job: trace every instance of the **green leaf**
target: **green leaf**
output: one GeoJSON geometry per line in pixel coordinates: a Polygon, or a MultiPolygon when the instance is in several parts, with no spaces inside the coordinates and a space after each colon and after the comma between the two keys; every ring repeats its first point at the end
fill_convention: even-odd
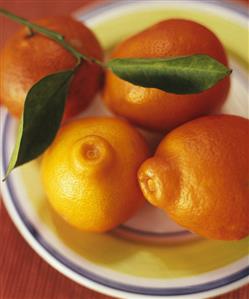
{"type": "Polygon", "coordinates": [[[191,55],[193,56],[188,56],[172,58],[119,58],[113,59],[108,62],[108,66],[116,75],[122,79],[139,86],[151,88],[157,88],[167,92],[178,94],[185,94],[198,93],[210,88],[232,72],[225,66],[214,59],[207,55],[191,55]]]}
{"type": "Polygon", "coordinates": [[[33,86],[28,93],[25,101],[23,114],[19,126],[17,140],[11,158],[5,178],[7,177],[14,168],[32,160],[36,158],[47,149],[54,139],[59,128],[62,119],[69,85],[75,70],[68,70],[61,72],[52,74],[43,78],[34,85],[33,86]]]}

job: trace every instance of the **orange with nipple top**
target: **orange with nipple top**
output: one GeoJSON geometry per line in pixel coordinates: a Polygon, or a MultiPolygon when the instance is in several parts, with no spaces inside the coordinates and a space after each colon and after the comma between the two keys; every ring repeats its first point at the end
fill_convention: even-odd
{"type": "Polygon", "coordinates": [[[100,118],[87,118],[75,121],[62,127],[53,143],[44,155],[42,163],[42,176],[45,190],[51,204],[58,213],[70,224],[82,230],[98,232],[103,232],[111,229],[125,221],[135,213],[141,206],[144,202],[144,198],[140,189],[136,176],[138,169],[141,164],[148,156],[148,148],[142,136],[131,126],[125,121],[119,119],[99,117],[100,118]]]}
{"type": "Polygon", "coordinates": [[[144,195],[149,202],[162,209],[175,221],[179,224],[200,235],[210,239],[229,240],[236,240],[246,237],[249,233],[249,213],[248,209],[249,199],[249,120],[241,117],[228,115],[203,117],[184,124],[171,132],[162,140],[154,156],[143,163],[138,172],[139,183],[144,195]]]}

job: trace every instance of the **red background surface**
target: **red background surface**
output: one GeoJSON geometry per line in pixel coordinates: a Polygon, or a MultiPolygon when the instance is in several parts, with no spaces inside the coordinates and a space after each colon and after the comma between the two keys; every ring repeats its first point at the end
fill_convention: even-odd
{"type": "MultiPolygon", "coordinates": [[[[0,299],[81,299],[111,299],[112,297],[103,295],[81,286],[71,281],[59,273],[41,259],[27,244],[16,229],[10,219],[1,200],[0,202],[0,299]]],[[[8,0],[0,1],[0,6],[28,19],[34,19],[53,15],[57,15],[69,13],[81,7],[86,7],[103,1],[83,0],[79,1],[71,0],[46,0],[40,1],[31,0],[27,1],[23,0],[16,1],[8,0]]],[[[10,34],[18,28],[18,25],[0,16],[0,48],[10,34]]],[[[215,298],[224,299],[249,299],[249,285],[227,294],[215,298]]],[[[248,4],[248,0],[234,0],[239,5],[248,4]]],[[[245,5],[245,10],[249,7],[245,5]]]]}

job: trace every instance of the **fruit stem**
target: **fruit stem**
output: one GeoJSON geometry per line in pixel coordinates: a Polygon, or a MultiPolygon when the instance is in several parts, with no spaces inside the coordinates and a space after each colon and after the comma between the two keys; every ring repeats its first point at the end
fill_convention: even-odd
{"type": "Polygon", "coordinates": [[[81,64],[82,59],[91,63],[95,63],[101,66],[101,67],[105,67],[105,65],[100,61],[92,57],[89,57],[79,52],[67,42],[65,41],[64,36],[56,32],[39,25],[31,22],[24,18],[18,16],[0,7],[0,14],[3,15],[12,20],[28,27],[28,29],[32,32],[37,32],[42,34],[57,42],[58,43],[73,55],[77,60],[77,65],[81,64]]]}
{"type": "Polygon", "coordinates": [[[26,27],[28,32],[28,37],[32,37],[34,35],[34,31],[29,27],[26,27]]]}

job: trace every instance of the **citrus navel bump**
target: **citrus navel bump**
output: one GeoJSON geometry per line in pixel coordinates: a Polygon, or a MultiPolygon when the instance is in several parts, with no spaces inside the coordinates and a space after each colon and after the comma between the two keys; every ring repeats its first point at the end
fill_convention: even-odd
{"type": "MultiPolygon", "coordinates": [[[[117,114],[126,117],[131,121],[136,124],[150,129],[159,130],[171,129],[183,123],[199,116],[207,114],[221,105],[224,101],[228,93],[230,82],[228,77],[224,79],[209,90],[197,94],[179,95],[169,93],[153,88],[145,88],[134,85],[119,78],[109,70],[106,76],[106,81],[103,94],[104,101],[111,110],[117,114]]],[[[219,39],[208,29],[200,24],[189,20],[177,19],[169,19],[161,22],[129,38],[117,46],[112,55],[113,58],[148,58],[180,56],[198,54],[207,54],[226,66],[228,63],[225,51],[219,39]]]]}
{"type": "Polygon", "coordinates": [[[46,193],[51,204],[58,213],[70,224],[82,230],[98,232],[103,232],[111,229],[125,221],[135,213],[140,207],[144,201],[144,199],[137,180],[137,172],[140,165],[148,156],[148,148],[142,136],[131,126],[125,121],[112,118],[89,118],[78,120],[68,124],[61,128],[55,140],[43,157],[42,166],[42,176],[46,193]]]}
{"type": "MultiPolygon", "coordinates": [[[[12,114],[19,117],[22,113],[25,98],[30,88],[38,81],[49,74],[69,69],[75,66],[76,60],[69,52],[56,42],[38,33],[31,35],[26,27],[22,27],[7,43],[0,53],[1,98],[1,103],[6,106],[12,114]]],[[[53,17],[46,19],[39,20],[35,23],[55,31],[63,35],[66,41],[68,42],[80,52],[84,54],[102,60],[103,52],[99,43],[91,30],[81,23],[67,16],[61,17],[53,17]]],[[[64,117],[64,119],[77,114],[84,110],[90,102],[99,88],[100,82],[101,69],[98,65],[91,63],[83,62],[77,71],[71,84],[68,95],[64,117]]]]}
{"type": "Polygon", "coordinates": [[[152,204],[165,210],[171,218],[181,225],[196,233],[210,239],[231,240],[245,238],[249,233],[249,212],[248,208],[249,202],[249,120],[236,116],[220,115],[203,117],[187,123],[170,132],[162,141],[158,148],[154,157],[145,161],[140,168],[138,174],[139,182],[144,195],[152,204]]]}

